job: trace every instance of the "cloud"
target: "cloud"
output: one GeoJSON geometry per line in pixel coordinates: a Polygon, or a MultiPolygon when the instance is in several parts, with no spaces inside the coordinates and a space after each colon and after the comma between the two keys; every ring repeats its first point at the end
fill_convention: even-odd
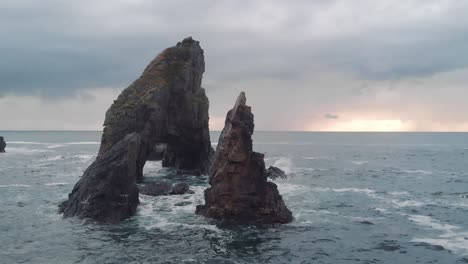
{"type": "Polygon", "coordinates": [[[328,113],[324,115],[324,118],[327,119],[338,119],[339,117],[340,116],[336,115],[333,114],[328,113]]]}
{"type": "Polygon", "coordinates": [[[434,74],[468,66],[468,54],[465,48],[468,38],[467,16],[468,4],[460,1],[408,1],[404,4],[399,1],[361,1],[357,4],[342,0],[328,1],[234,1],[220,1],[212,2],[128,0],[63,2],[55,0],[46,0],[39,2],[30,0],[0,3],[0,32],[3,36],[0,66],[1,92],[12,94],[38,94],[45,96],[74,94],[74,91],[91,87],[112,86],[124,87],[137,77],[146,64],[163,48],[172,45],[185,36],[192,35],[201,41],[206,51],[208,77],[230,83],[240,78],[244,80],[261,77],[275,79],[295,78],[308,71],[319,70],[352,72],[362,79],[390,79],[434,74]]]}
{"type": "MultiPolygon", "coordinates": [[[[158,0],[88,0],[67,2],[56,0],[19,0],[0,2],[0,57],[0,94],[4,96],[1,100],[16,100],[21,104],[33,97],[36,103],[28,105],[29,112],[39,112],[47,108],[39,102],[52,101],[64,108],[63,102],[82,98],[83,93],[95,93],[93,101],[102,104],[112,99],[100,98],[100,90],[110,89],[117,93],[138,77],[144,68],[160,51],[187,36],[200,40],[205,51],[206,69],[203,84],[210,99],[210,113],[213,120],[223,120],[225,113],[240,90],[245,90],[256,115],[258,129],[287,130],[322,129],[319,119],[328,123],[338,120],[327,118],[311,118],[311,113],[340,113],[339,121],[355,116],[391,120],[413,120],[416,128],[427,128],[434,124],[425,121],[427,114],[443,123],[449,120],[467,120],[462,114],[449,115],[452,108],[464,108],[457,98],[466,98],[468,92],[458,87],[452,80],[464,79],[457,75],[468,68],[468,15],[468,2],[453,0],[384,0],[380,1],[368,0],[348,1],[344,0],[246,1],[222,0],[218,1],[158,0]],[[440,107],[439,98],[443,98],[450,107],[440,107]]],[[[104,114],[96,110],[93,115],[102,118],[104,114]]],[[[95,109],[107,109],[107,104],[95,109]]],[[[56,116],[59,125],[63,117],[56,116]]]]}

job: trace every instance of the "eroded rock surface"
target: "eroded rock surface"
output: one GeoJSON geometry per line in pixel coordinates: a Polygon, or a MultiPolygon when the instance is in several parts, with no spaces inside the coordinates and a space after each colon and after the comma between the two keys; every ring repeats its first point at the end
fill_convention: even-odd
{"type": "Polygon", "coordinates": [[[190,37],[163,51],[148,65],[141,76],[120,94],[106,113],[101,144],[97,159],[86,171],[69,196],[69,200],[60,205],[65,217],[76,216],[92,219],[103,222],[117,222],[134,214],[138,204],[138,191],[136,183],[142,181],[143,166],[148,159],[162,159],[163,166],[192,171],[197,174],[207,173],[210,167],[213,153],[209,136],[208,121],[208,99],[201,85],[202,78],[205,68],[203,51],[198,42],[190,37]]]}
{"type": "Polygon", "coordinates": [[[0,153],[4,153],[5,151],[6,146],[6,142],[5,142],[3,137],[0,137],[0,153]]]}
{"type": "Polygon", "coordinates": [[[107,112],[106,116],[99,154],[104,153],[128,134],[134,132],[140,133],[143,141],[143,155],[138,158],[138,181],[142,180],[143,167],[149,156],[159,144],[165,144],[163,155],[163,166],[187,170],[195,170],[204,173],[208,173],[213,152],[210,141],[208,123],[209,119],[208,112],[209,103],[204,90],[201,86],[202,76],[205,69],[204,54],[198,42],[190,38],[186,38],[175,46],[167,49],[160,53],[146,68],[140,78],[123,91],[107,112]]]}
{"type": "Polygon", "coordinates": [[[254,118],[251,112],[251,107],[246,105],[246,98],[243,91],[239,96],[233,109],[228,112],[223,130],[220,136],[209,180],[211,187],[205,190],[205,205],[198,205],[196,213],[209,217],[222,220],[260,224],[287,223],[293,220],[292,214],[286,206],[274,183],[267,181],[268,174],[264,162],[264,155],[253,151],[251,138],[254,128],[254,118]]]}
{"type": "Polygon", "coordinates": [[[65,217],[77,216],[81,218],[90,218],[100,222],[115,223],[134,215],[139,204],[138,189],[136,184],[137,174],[136,169],[139,155],[141,155],[142,140],[140,135],[136,133],[131,133],[125,137],[106,152],[98,156],[95,162],[86,170],[69,195],[69,199],[61,204],[60,209],[63,213],[65,217]]]}

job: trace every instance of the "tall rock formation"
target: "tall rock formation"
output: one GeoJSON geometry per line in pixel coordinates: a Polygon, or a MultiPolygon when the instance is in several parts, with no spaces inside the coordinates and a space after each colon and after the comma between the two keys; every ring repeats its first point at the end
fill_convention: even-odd
{"type": "Polygon", "coordinates": [[[274,183],[268,181],[268,174],[264,162],[264,155],[253,151],[251,138],[254,128],[254,118],[251,112],[251,107],[246,105],[246,98],[243,91],[239,96],[232,110],[228,112],[223,130],[220,136],[209,180],[211,187],[205,190],[205,205],[198,205],[195,213],[221,220],[259,224],[287,223],[293,220],[292,214],[286,206],[274,183]]]}
{"type": "Polygon", "coordinates": [[[0,153],[5,153],[6,143],[4,140],[4,138],[0,136],[0,153]]]}
{"type": "Polygon", "coordinates": [[[65,217],[74,216],[90,218],[103,222],[116,222],[134,214],[138,203],[138,191],[135,183],[142,181],[143,166],[148,159],[162,159],[163,166],[195,171],[199,173],[207,173],[210,167],[213,153],[209,136],[208,121],[208,99],[201,85],[202,78],[205,68],[203,51],[198,42],[189,37],[160,53],[146,68],[141,76],[120,94],[106,113],[101,144],[97,159],[85,172],[82,178],[75,186],[67,201],[60,205],[65,217]]]}
{"type": "Polygon", "coordinates": [[[174,47],[168,48],[158,55],[146,68],[140,78],[123,91],[107,112],[104,123],[104,127],[99,154],[104,153],[129,133],[136,132],[141,134],[145,151],[138,161],[138,180],[141,181],[143,167],[148,157],[158,145],[165,144],[163,159],[163,166],[189,170],[197,170],[202,173],[208,172],[213,151],[210,141],[208,123],[208,111],[209,103],[204,90],[201,86],[202,76],[205,69],[204,54],[198,42],[189,37],[180,42],[174,47]]]}

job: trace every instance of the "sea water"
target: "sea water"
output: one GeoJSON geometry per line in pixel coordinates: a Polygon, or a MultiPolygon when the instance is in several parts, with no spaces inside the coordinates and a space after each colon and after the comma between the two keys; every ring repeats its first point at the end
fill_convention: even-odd
{"type": "MultiPolygon", "coordinates": [[[[160,162],[147,162],[144,173],[149,180],[164,179],[174,182],[187,181],[196,194],[155,197],[141,195],[137,215],[117,225],[100,225],[77,219],[63,219],[56,208],[67,196],[84,171],[94,159],[99,148],[100,132],[0,132],[7,142],[7,153],[0,155],[0,263],[468,263],[468,134],[462,133],[314,133],[292,132],[254,132],[254,149],[265,154],[266,165],[278,166],[288,174],[288,179],[275,181],[287,205],[293,213],[295,220],[290,224],[264,227],[248,226],[227,226],[194,214],[196,205],[203,203],[203,190],[208,187],[207,176],[193,176],[162,167],[160,162]]],[[[215,148],[219,133],[210,134],[215,148]]]]}

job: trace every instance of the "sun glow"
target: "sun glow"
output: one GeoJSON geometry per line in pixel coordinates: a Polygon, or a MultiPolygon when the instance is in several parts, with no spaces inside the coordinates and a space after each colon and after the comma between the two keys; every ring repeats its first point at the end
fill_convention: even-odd
{"type": "Polygon", "coordinates": [[[330,131],[348,131],[352,132],[363,131],[386,132],[397,131],[408,131],[412,130],[409,124],[406,123],[401,120],[397,119],[379,120],[354,119],[347,121],[339,121],[333,122],[323,130],[330,131]]]}

